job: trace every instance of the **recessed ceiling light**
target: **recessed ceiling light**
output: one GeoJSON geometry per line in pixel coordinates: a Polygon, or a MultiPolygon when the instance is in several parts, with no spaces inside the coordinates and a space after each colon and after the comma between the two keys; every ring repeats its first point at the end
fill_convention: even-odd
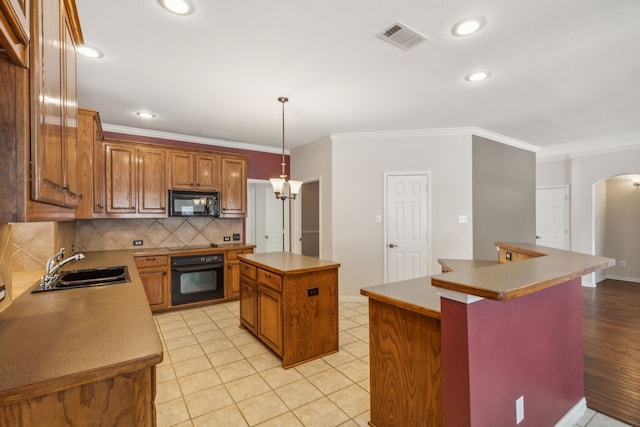
{"type": "Polygon", "coordinates": [[[486,23],[486,18],[479,16],[467,18],[460,21],[454,25],[451,31],[454,36],[466,36],[478,31],[483,28],[486,23]]]}
{"type": "Polygon", "coordinates": [[[490,73],[486,71],[480,71],[469,74],[464,79],[470,82],[478,82],[487,79],[490,75],[490,73]]]}
{"type": "Polygon", "coordinates": [[[158,0],[162,7],[171,12],[180,15],[187,15],[193,12],[194,8],[193,4],[192,4],[191,0],[158,0]]]}
{"type": "Polygon", "coordinates": [[[81,45],[77,47],[77,53],[89,58],[99,58],[103,57],[103,53],[97,49],[91,46],[84,44],[86,45],[81,45]]]}
{"type": "Polygon", "coordinates": [[[148,112],[137,112],[136,114],[140,117],[146,119],[151,119],[156,117],[156,115],[152,113],[148,112]]]}

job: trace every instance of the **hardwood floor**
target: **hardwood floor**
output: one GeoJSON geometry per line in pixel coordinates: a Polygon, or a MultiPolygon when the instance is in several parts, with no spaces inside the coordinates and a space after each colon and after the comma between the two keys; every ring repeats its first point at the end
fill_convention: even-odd
{"type": "Polygon", "coordinates": [[[583,315],[585,394],[588,407],[636,427],[640,427],[640,283],[634,283],[607,279],[594,288],[583,288],[583,315]]]}

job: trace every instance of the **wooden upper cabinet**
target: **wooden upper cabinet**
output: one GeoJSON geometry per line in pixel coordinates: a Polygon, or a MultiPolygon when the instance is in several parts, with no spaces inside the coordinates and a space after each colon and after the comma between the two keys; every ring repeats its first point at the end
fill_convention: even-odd
{"type": "Polygon", "coordinates": [[[29,66],[30,21],[30,4],[28,0],[0,0],[0,46],[6,51],[8,55],[14,63],[25,68],[29,66]]]}
{"type": "Polygon", "coordinates": [[[74,4],[71,0],[63,2],[59,0],[33,0],[32,8],[30,57],[31,61],[31,120],[32,124],[31,145],[31,165],[32,183],[31,196],[32,200],[68,207],[76,207],[79,195],[76,172],[77,108],[76,43],[82,42],[74,4]]]}
{"type": "Polygon", "coordinates": [[[107,143],[105,147],[106,192],[106,214],[131,213],[136,213],[136,197],[137,193],[136,182],[136,148],[130,145],[124,144],[113,144],[107,143]]]}
{"type": "Polygon", "coordinates": [[[246,160],[243,158],[222,156],[220,160],[221,162],[221,180],[222,184],[221,193],[221,216],[232,217],[240,217],[246,215],[246,187],[247,183],[246,160]]]}
{"type": "Polygon", "coordinates": [[[95,194],[94,184],[97,179],[100,183],[104,183],[104,166],[102,169],[94,170],[96,154],[96,141],[99,143],[102,138],[102,134],[100,120],[98,113],[94,111],[78,109],[77,145],[76,156],[78,189],[80,198],[75,214],[76,219],[89,219],[93,217],[95,202],[94,198],[95,194]]]}
{"type": "Polygon", "coordinates": [[[137,149],[138,175],[138,213],[152,213],[165,214],[167,210],[166,157],[166,150],[162,149],[142,148],[137,149]]]}
{"type": "Polygon", "coordinates": [[[114,141],[104,142],[104,157],[106,206],[104,217],[145,217],[165,217],[167,212],[167,183],[166,179],[167,167],[167,151],[161,148],[149,147],[114,141]]]}
{"type": "Polygon", "coordinates": [[[179,152],[175,151],[171,152],[170,165],[170,189],[194,190],[207,191],[220,190],[220,173],[218,163],[218,156],[211,154],[204,154],[189,152],[179,152]]]}
{"type": "Polygon", "coordinates": [[[205,191],[220,190],[220,176],[218,163],[219,159],[218,156],[201,154],[195,154],[195,189],[205,191]]]}
{"type": "Polygon", "coordinates": [[[194,154],[186,152],[171,152],[170,165],[171,182],[170,189],[179,189],[190,190],[194,188],[194,154]]]}

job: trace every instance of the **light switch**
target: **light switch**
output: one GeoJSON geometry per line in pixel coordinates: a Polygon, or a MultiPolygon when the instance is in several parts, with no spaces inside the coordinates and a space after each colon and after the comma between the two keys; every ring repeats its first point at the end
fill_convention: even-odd
{"type": "Polygon", "coordinates": [[[468,221],[467,215],[459,215],[458,218],[458,223],[461,224],[467,223],[468,221]]]}
{"type": "Polygon", "coordinates": [[[378,215],[375,216],[375,223],[379,224],[382,223],[382,216],[378,214],[378,215]]]}

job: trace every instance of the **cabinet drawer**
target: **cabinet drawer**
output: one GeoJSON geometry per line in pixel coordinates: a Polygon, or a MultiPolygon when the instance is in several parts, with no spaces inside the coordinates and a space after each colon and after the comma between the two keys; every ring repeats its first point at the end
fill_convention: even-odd
{"type": "Polygon", "coordinates": [[[231,250],[226,252],[227,258],[227,260],[236,260],[238,257],[238,255],[242,255],[246,253],[251,253],[251,252],[244,250],[231,250]]]}
{"type": "Polygon", "coordinates": [[[263,285],[271,288],[278,291],[282,291],[282,276],[260,269],[258,271],[258,281],[259,285],[263,285]]]}
{"type": "Polygon", "coordinates": [[[257,279],[257,267],[244,263],[240,262],[240,275],[255,280],[257,279]]]}
{"type": "Polygon", "coordinates": [[[158,267],[167,267],[167,256],[162,255],[160,256],[136,256],[135,259],[136,266],[139,268],[158,267]]]}

